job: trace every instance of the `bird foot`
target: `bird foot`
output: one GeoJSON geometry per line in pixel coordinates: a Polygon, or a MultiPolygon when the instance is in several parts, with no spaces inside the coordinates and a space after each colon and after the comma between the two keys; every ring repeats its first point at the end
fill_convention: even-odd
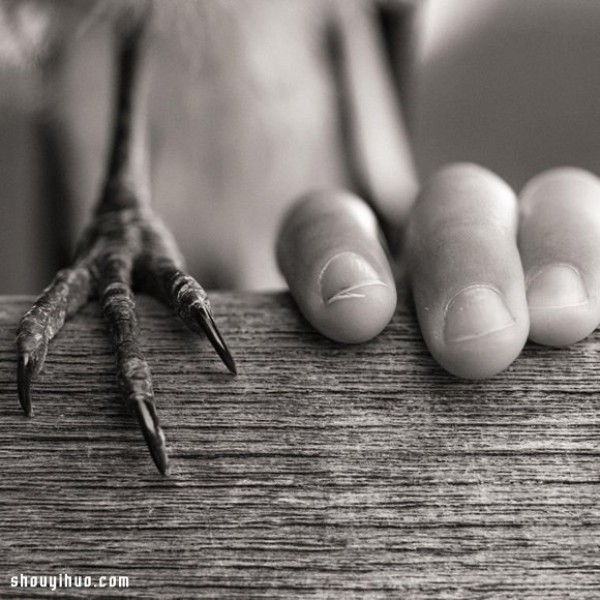
{"type": "Polygon", "coordinates": [[[98,213],[92,224],[84,234],[72,266],[59,272],[21,320],[17,337],[18,361],[18,392],[21,405],[27,415],[32,416],[31,382],[43,367],[49,343],[62,327],[66,319],[70,318],[94,296],[99,298],[116,354],[118,385],[125,404],[135,413],[154,463],[162,474],[167,474],[169,465],[164,433],[161,428],[156,410],[150,369],[140,347],[133,288],[150,293],[172,307],[185,324],[194,331],[205,334],[228,369],[235,375],[235,363],[215,323],[207,294],[201,286],[181,269],[182,260],[170,232],[149,208],[117,208],[98,213]]]}

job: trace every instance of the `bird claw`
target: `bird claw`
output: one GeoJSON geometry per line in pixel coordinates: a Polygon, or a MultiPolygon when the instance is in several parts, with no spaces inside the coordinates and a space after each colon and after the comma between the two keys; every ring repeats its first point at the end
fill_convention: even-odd
{"type": "Polygon", "coordinates": [[[200,326],[224,364],[233,375],[237,375],[237,368],[233,358],[224,340],[217,327],[211,312],[210,308],[198,307],[193,308],[193,317],[200,326]]]}
{"type": "Polygon", "coordinates": [[[31,380],[43,365],[48,344],[67,320],[95,295],[99,296],[116,352],[119,388],[126,405],[135,412],[151,455],[159,471],[164,474],[168,472],[168,460],[164,433],[159,424],[154,402],[151,374],[140,347],[132,282],[171,305],[188,326],[197,331],[204,331],[228,369],[235,374],[236,370],[233,359],[214,322],[206,293],[195,280],[180,270],[181,260],[174,239],[150,208],[150,164],[146,114],[149,91],[148,72],[142,59],[149,38],[151,9],[124,30],[120,38],[114,136],[106,180],[94,220],[83,236],[78,249],[74,266],[59,272],[21,321],[17,341],[19,355],[18,370],[18,389],[20,402],[26,414],[31,415],[31,380]]]}
{"type": "Polygon", "coordinates": [[[17,374],[18,386],[18,395],[21,406],[28,417],[32,417],[33,413],[31,399],[31,384],[34,367],[29,354],[22,354],[18,360],[18,370],[17,374]]]}
{"type": "Polygon", "coordinates": [[[167,475],[169,470],[169,461],[166,446],[166,439],[163,431],[159,423],[155,408],[152,402],[141,401],[136,403],[135,408],[135,412],[146,443],[154,463],[159,471],[163,475],[167,475]]]}
{"type": "Polygon", "coordinates": [[[168,232],[153,213],[127,209],[97,216],[81,247],[74,267],[61,271],[22,319],[18,334],[18,395],[22,408],[28,416],[32,416],[31,385],[33,377],[41,368],[48,344],[69,317],[73,316],[96,293],[100,296],[104,316],[116,351],[119,388],[124,401],[135,413],[153,461],[162,475],[167,474],[169,466],[165,437],[155,409],[151,373],[140,347],[134,296],[131,286],[134,275],[138,285],[172,306],[187,326],[199,333],[204,332],[227,368],[236,375],[235,362],[214,320],[206,292],[194,279],[180,270],[179,259],[168,232]]]}

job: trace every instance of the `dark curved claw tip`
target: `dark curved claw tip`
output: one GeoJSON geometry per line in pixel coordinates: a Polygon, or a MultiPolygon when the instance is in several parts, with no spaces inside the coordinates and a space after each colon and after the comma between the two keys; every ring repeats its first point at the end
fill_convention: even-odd
{"type": "Polygon", "coordinates": [[[208,310],[198,309],[196,312],[196,316],[198,321],[205,333],[211,343],[221,359],[228,369],[233,375],[237,375],[237,369],[233,358],[224,340],[221,335],[211,314],[208,310]]]}
{"type": "Polygon", "coordinates": [[[33,361],[30,360],[29,354],[23,354],[19,357],[18,364],[17,378],[18,386],[18,395],[21,406],[23,410],[28,417],[31,417],[33,413],[31,399],[31,382],[34,369],[33,361]]]}
{"type": "Polygon", "coordinates": [[[136,413],[140,427],[154,463],[159,471],[163,475],[167,475],[169,470],[169,461],[166,446],[166,439],[153,406],[143,401],[136,403],[136,413]]]}

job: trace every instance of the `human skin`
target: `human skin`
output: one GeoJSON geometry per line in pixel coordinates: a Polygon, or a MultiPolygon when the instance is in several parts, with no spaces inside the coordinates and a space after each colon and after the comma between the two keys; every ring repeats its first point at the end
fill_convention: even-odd
{"type": "MultiPolygon", "coordinates": [[[[228,4],[195,2],[202,10],[194,17],[202,42],[191,59],[188,45],[176,46],[159,35],[153,56],[156,62],[149,121],[162,135],[162,155],[157,157],[154,178],[154,203],[175,232],[195,272],[210,272],[216,262],[222,284],[267,285],[275,281],[273,248],[279,222],[278,262],[300,308],[319,331],[340,342],[360,343],[380,334],[393,314],[396,301],[393,266],[381,244],[373,211],[359,196],[342,190],[350,185],[344,151],[340,149],[335,81],[322,55],[323,24],[336,3],[256,0],[237,5],[233,15],[228,4]],[[178,71],[163,69],[172,64],[185,66],[178,71]],[[165,98],[173,110],[164,115],[165,98]]],[[[524,190],[520,203],[510,187],[488,169],[468,162],[441,167],[418,186],[403,127],[386,108],[394,101],[379,65],[385,62],[369,16],[357,6],[343,15],[351,42],[368,50],[358,54],[367,62],[354,73],[375,74],[367,89],[357,85],[356,96],[364,110],[355,120],[364,130],[362,150],[376,203],[387,205],[395,191],[402,208],[415,201],[409,217],[406,209],[388,215],[392,227],[406,232],[404,253],[423,336],[434,357],[447,371],[468,378],[490,377],[507,367],[519,354],[528,336],[541,343],[557,346],[573,343],[589,334],[600,322],[598,299],[600,221],[593,215],[600,198],[600,183],[593,175],[577,169],[555,169],[539,176],[524,190]],[[385,149],[377,145],[377,127],[396,136],[385,149]],[[376,117],[386,117],[383,127],[376,117]]],[[[69,133],[75,146],[86,146],[74,129],[69,133]]],[[[53,20],[48,32],[61,39],[60,29],[53,20]]]]}

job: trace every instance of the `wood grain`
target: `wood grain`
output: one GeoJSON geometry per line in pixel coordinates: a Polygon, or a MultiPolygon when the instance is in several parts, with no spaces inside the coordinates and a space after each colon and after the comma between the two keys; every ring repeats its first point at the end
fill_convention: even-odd
{"type": "Polygon", "coordinates": [[[69,322],[53,343],[45,371],[34,387],[34,416],[30,421],[21,414],[16,395],[14,339],[17,321],[31,299],[6,297],[0,300],[0,597],[269,598],[596,598],[600,596],[600,468],[599,333],[568,350],[551,350],[530,346],[508,371],[487,382],[464,382],[445,374],[429,357],[404,299],[392,324],[375,342],[349,348],[324,340],[305,324],[286,295],[212,294],[217,320],[238,362],[239,377],[229,377],[206,341],[189,334],[163,306],[145,297],[138,299],[143,340],[154,375],[157,401],[170,448],[174,471],[167,480],[156,474],[134,422],[121,405],[114,378],[114,359],[95,303],[69,322]],[[131,579],[128,590],[17,590],[10,587],[10,577],[21,574],[126,575],[131,579]]]}

